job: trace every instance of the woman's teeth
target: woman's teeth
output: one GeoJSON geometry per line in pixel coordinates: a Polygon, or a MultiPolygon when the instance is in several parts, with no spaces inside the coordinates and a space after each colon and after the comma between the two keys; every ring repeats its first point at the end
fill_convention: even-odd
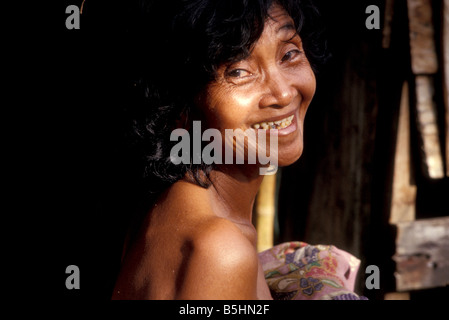
{"type": "Polygon", "coordinates": [[[292,115],[284,119],[272,122],[263,122],[255,124],[252,127],[255,129],[262,129],[266,130],[275,129],[282,129],[287,127],[290,126],[294,117],[294,115],[292,115]]]}

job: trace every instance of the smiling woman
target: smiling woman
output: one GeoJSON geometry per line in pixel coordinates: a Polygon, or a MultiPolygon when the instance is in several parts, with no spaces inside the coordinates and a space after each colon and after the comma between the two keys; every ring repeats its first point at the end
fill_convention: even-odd
{"type": "MultiPolygon", "coordinates": [[[[145,180],[145,198],[148,204],[134,219],[125,244],[121,269],[113,293],[113,299],[272,299],[256,249],[256,231],[252,223],[253,204],[263,178],[259,170],[267,163],[219,163],[173,162],[170,153],[175,143],[170,141],[171,133],[178,128],[192,132],[194,121],[201,121],[201,130],[214,129],[226,137],[226,130],[254,131],[267,137],[276,135],[278,164],[283,167],[294,163],[302,155],[304,117],[316,90],[314,71],[324,57],[323,44],[316,38],[317,32],[314,25],[318,13],[309,1],[299,0],[216,0],[139,1],[130,14],[129,36],[133,44],[134,100],[129,110],[133,120],[132,149],[145,180]]],[[[234,139],[230,142],[223,138],[222,145],[230,144],[235,148],[234,139]]]]}

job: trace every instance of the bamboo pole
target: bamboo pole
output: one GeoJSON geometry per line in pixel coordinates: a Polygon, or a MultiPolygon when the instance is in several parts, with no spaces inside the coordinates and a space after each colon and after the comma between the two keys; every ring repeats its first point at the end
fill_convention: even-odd
{"type": "Polygon", "coordinates": [[[257,250],[260,252],[273,247],[274,229],[274,223],[276,208],[276,180],[277,174],[272,175],[266,175],[264,178],[258,193],[256,201],[256,215],[257,213],[256,227],[258,235],[257,242],[257,250]]]}
{"type": "Polygon", "coordinates": [[[444,70],[444,74],[445,74],[444,78],[445,86],[444,84],[445,98],[445,102],[446,124],[446,176],[449,176],[449,0],[444,0],[443,29],[443,48],[444,70]]]}

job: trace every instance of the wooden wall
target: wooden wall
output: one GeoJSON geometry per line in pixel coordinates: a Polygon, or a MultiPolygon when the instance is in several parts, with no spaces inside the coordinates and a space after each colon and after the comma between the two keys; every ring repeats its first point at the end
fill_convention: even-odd
{"type": "MultiPolygon", "coordinates": [[[[279,231],[274,239],[278,242],[300,240],[312,243],[333,244],[361,258],[362,262],[356,290],[371,298],[383,299],[386,293],[396,290],[396,265],[392,258],[395,254],[397,229],[390,221],[393,192],[394,164],[402,92],[405,84],[409,86],[409,102],[410,181],[415,187],[416,218],[442,217],[449,214],[449,206],[443,194],[449,194],[447,179],[444,175],[437,180],[429,178],[423,155],[416,110],[416,86],[410,51],[410,29],[406,1],[348,1],[343,4],[330,1],[318,1],[327,25],[330,48],[333,54],[332,60],[318,76],[318,89],[305,121],[305,147],[303,156],[295,165],[282,169],[278,211],[279,231]],[[367,30],[364,23],[366,18],[365,9],[370,4],[377,4],[384,15],[387,7],[395,13],[391,17],[387,42],[385,38],[385,30],[367,30]],[[366,290],[364,285],[365,267],[370,264],[379,265],[382,274],[380,290],[366,290]]],[[[444,106],[438,98],[434,98],[438,113],[437,125],[443,138],[447,129],[444,125],[444,106]]],[[[438,22],[439,16],[435,15],[435,41],[438,46],[441,26],[438,22]]],[[[441,84],[441,67],[434,70],[434,83],[441,84]]],[[[439,96],[443,87],[438,87],[435,96],[439,96]]]]}

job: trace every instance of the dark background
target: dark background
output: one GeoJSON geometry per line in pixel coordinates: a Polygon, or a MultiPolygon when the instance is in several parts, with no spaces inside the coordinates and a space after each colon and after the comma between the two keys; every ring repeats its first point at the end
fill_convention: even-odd
{"type": "MultiPolygon", "coordinates": [[[[413,76],[411,71],[408,22],[406,1],[395,1],[390,48],[382,49],[382,30],[367,30],[364,25],[367,15],[364,10],[369,4],[377,4],[383,17],[386,1],[349,1],[341,2],[317,1],[327,25],[329,44],[334,57],[318,77],[318,90],[305,120],[305,148],[303,156],[295,165],[283,169],[279,198],[279,242],[291,239],[301,239],[306,242],[332,244],[350,252],[362,260],[356,291],[364,294],[371,299],[382,299],[385,293],[395,291],[394,263],[391,258],[395,252],[395,228],[388,223],[391,199],[391,190],[398,115],[403,82],[409,82],[411,100],[413,104],[413,76]],[[367,290],[364,286],[366,265],[378,265],[381,271],[381,285],[379,290],[367,290]]],[[[412,162],[412,179],[417,186],[416,219],[448,216],[449,208],[446,198],[449,193],[449,178],[431,181],[425,175],[412,111],[411,116],[412,162]]],[[[430,299],[449,295],[448,287],[411,292],[411,299],[430,299]]],[[[436,47],[440,47],[441,27],[440,23],[441,1],[433,1],[436,47]]],[[[444,105],[440,86],[436,86],[435,98],[440,118],[440,132],[444,132],[444,105]]],[[[441,72],[436,75],[435,84],[442,84],[441,72]]]]}
{"type": "MultiPolygon", "coordinates": [[[[356,291],[372,299],[382,299],[384,293],[394,291],[393,265],[390,258],[394,252],[394,232],[388,224],[388,219],[395,134],[402,83],[411,77],[405,1],[397,1],[391,49],[381,49],[382,30],[367,30],[365,8],[375,3],[381,10],[381,27],[383,23],[384,0],[329,1],[316,0],[325,21],[332,58],[317,76],[317,92],[305,119],[305,153],[296,164],[282,170],[279,198],[277,242],[299,240],[311,243],[333,244],[361,258],[362,264],[356,291]],[[364,269],[371,263],[381,268],[381,290],[364,290],[364,269]]],[[[64,9],[70,4],[81,6],[81,1],[65,1],[59,6],[58,25],[51,34],[50,50],[44,61],[48,64],[44,93],[48,100],[40,115],[45,119],[44,134],[38,153],[44,158],[35,181],[45,182],[33,184],[39,192],[38,202],[43,208],[38,221],[46,226],[38,234],[44,241],[39,247],[40,266],[45,270],[40,278],[49,298],[109,300],[118,270],[128,207],[133,198],[133,185],[125,170],[127,160],[119,153],[122,143],[123,109],[127,102],[123,88],[126,69],[120,62],[130,54],[127,39],[122,37],[122,19],[119,1],[99,1],[100,5],[90,8],[87,0],[82,17],[80,30],[66,30],[64,9]],[[81,270],[81,290],[65,289],[65,268],[73,263],[81,270]]],[[[443,201],[449,191],[447,178],[437,182],[431,182],[422,177],[418,166],[415,170],[415,178],[418,185],[417,217],[447,216],[448,206],[443,201]]],[[[444,289],[437,289],[415,294],[418,298],[431,298],[444,289]]]]}

